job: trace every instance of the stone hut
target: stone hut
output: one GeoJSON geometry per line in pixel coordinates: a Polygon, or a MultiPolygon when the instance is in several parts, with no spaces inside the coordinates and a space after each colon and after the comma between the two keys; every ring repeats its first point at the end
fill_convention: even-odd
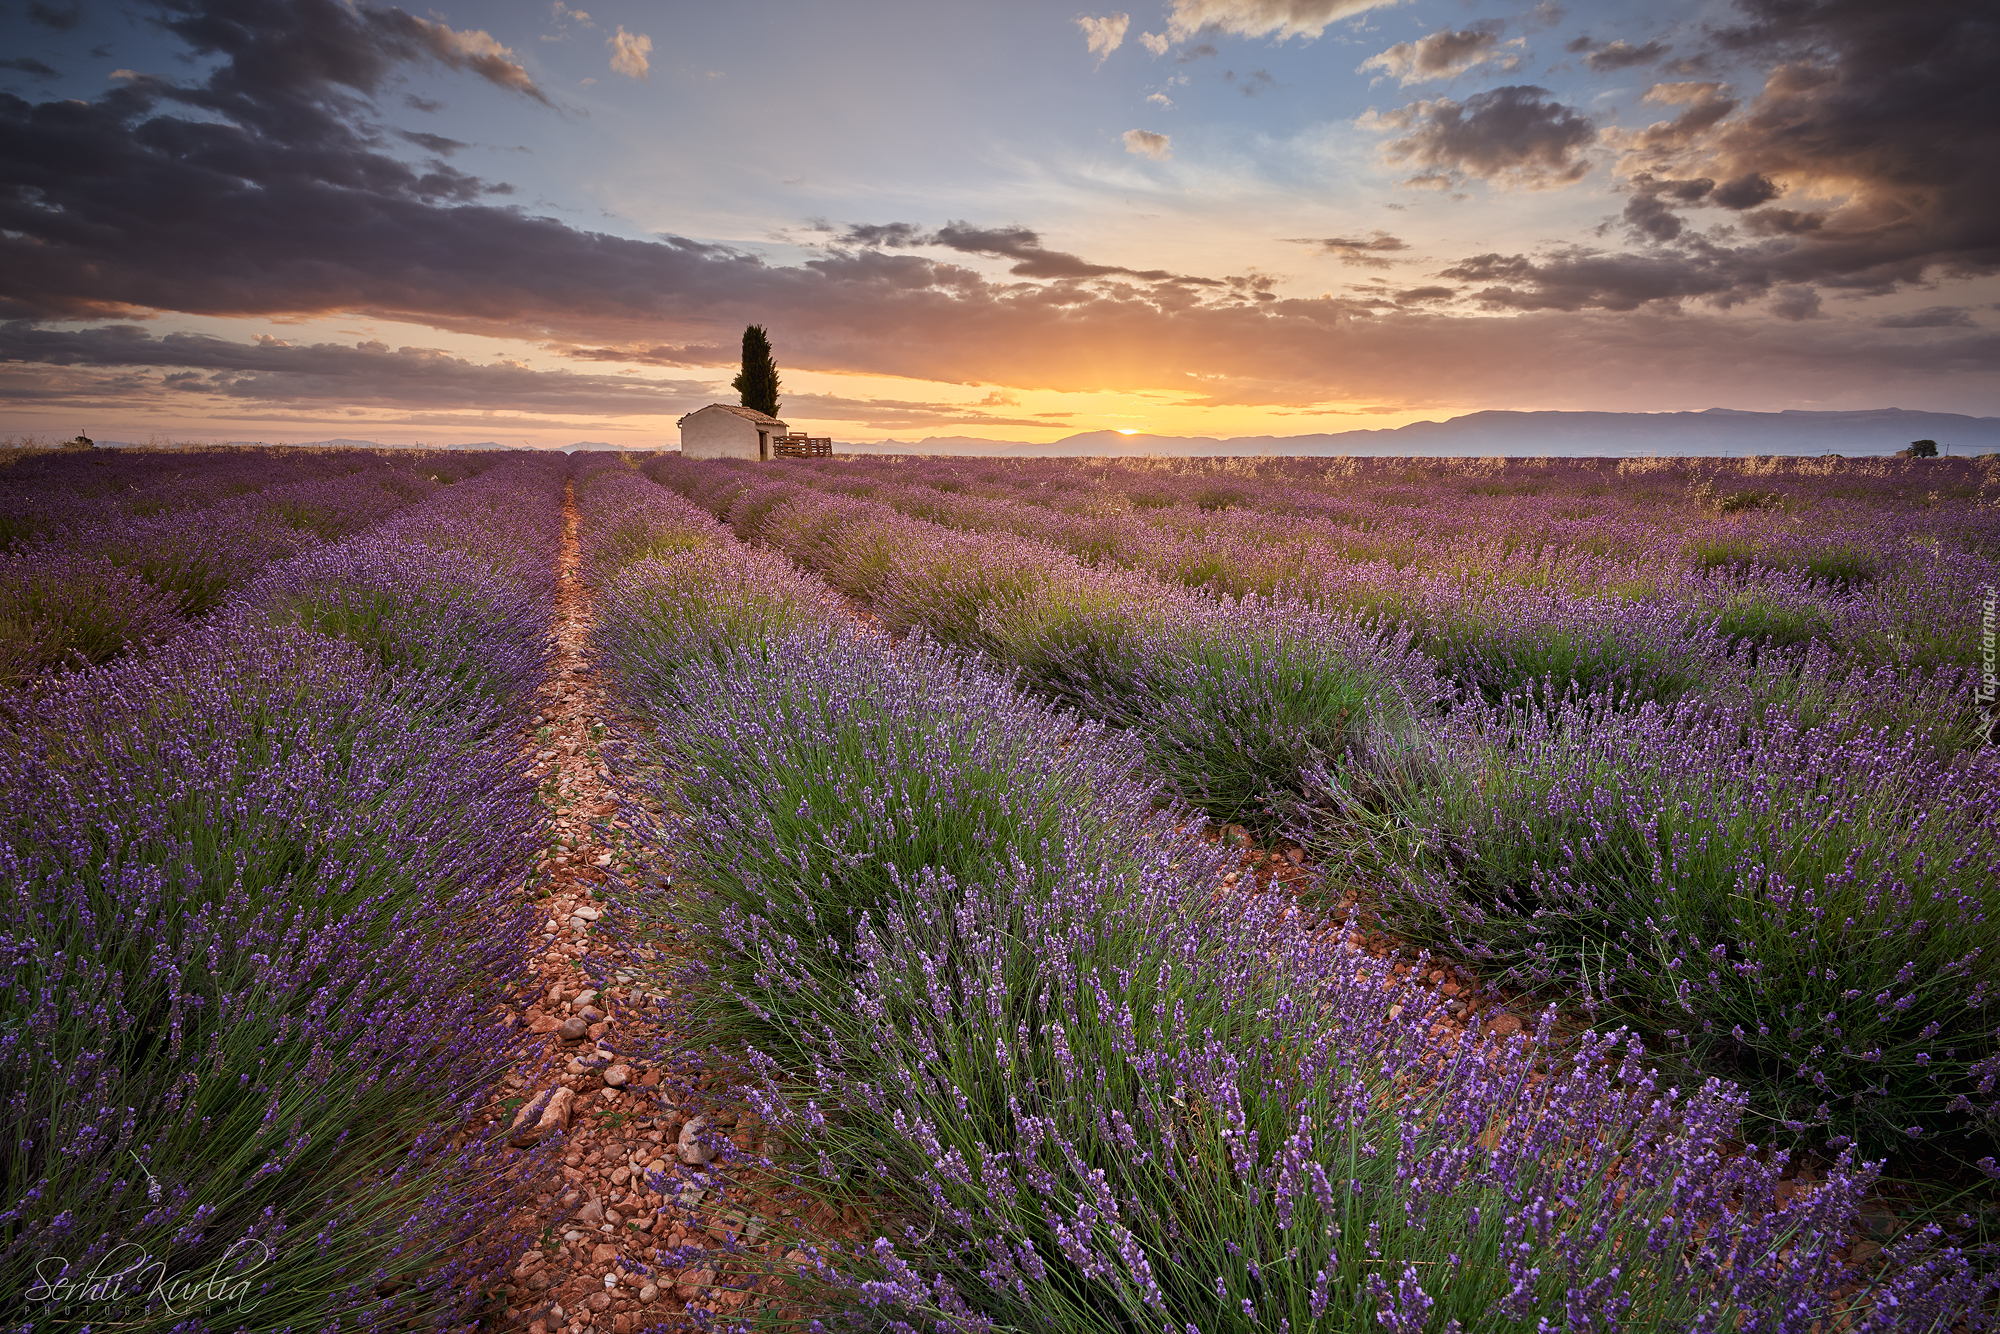
{"type": "Polygon", "coordinates": [[[727,404],[712,404],[678,419],[683,455],[689,458],[734,458],[768,461],[778,454],[777,446],[787,440],[788,428],[784,421],[750,407],[727,404]]]}

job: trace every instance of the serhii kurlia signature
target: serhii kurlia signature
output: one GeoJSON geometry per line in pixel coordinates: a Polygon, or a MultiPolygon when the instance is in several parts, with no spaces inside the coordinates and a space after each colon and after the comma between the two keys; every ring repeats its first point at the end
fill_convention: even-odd
{"type": "Polygon", "coordinates": [[[249,1276],[272,1259],[271,1248],[261,1240],[249,1239],[233,1243],[205,1276],[192,1273],[169,1273],[166,1257],[154,1257],[134,1242],[118,1246],[99,1259],[86,1274],[72,1274],[69,1261],[52,1255],[36,1262],[36,1279],[24,1296],[29,1302],[94,1304],[131,1299],[157,1301],[171,1314],[180,1315],[222,1303],[235,1303],[237,1311],[251,1311],[257,1302],[244,1300],[253,1280],[249,1276]]]}

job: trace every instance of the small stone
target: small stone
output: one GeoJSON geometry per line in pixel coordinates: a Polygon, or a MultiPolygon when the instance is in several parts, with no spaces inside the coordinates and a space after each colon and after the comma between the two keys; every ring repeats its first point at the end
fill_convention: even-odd
{"type": "Polygon", "coordinates": [[[598,992],[593,989],[586,989],[573,998],[573,1007],[579,1011],[591,1005],[598,996],[598,992]]]}
{"type": "Polygon", "coordinates": [[[1884,1250],[1881,1244],[1872,1240],[1861,1240],[1852,1244],[1849,1253],[1849,1263],[1861,1264],[1873,1259],[1884,1250]]]}
{"type": "Polygon", "coordinates": [[[625,1286],[635,1289],[643,1288],[649,1281],[646,1275],[636,1272],[627,1272],[622,1275],[622,1281],[625,1286]]]}
{"type": "Polygon", "coordinates": [[[532,1033],[541,1034],[556,1032],[562,1027],[562,1021],[548,1015],[537,1015],[529,1022],[529,1028],[532,1033]]]}
{"type": "Polygon", "coordinates": [[[530,1289],[538,1292],[543,1291],[550,1287],[553,1282],[551,1275],[545,1270],[539,1270],[527,1280],[527,1285],[530,1289]]]}
{"type": "Polygon", "coordinates": [[[628,1066],[620,1065],[613,1065],[605,1070],[602,1077],[606,1085],[616,1088],[625,1086],[631,1078],[631,1072],[628,1066]]]}
{"type": "Polygon", "coordinates": [[[697,1116],[683,1127],[678,1138],[677,1151],[681,1163],[692,1166],[708,1163],[716,1157],[717,1150],[700,1142],[699,1135],[709,1127],[709,1117],[697,1116]]]}
{"type": "Polygon", "coordinates": [[[610,1307],[612,1299],[608,1292],[600,1290],[586,1299],[585,1304],[593,1311],[601,1313],[610,1307]]]}
{"type": "Polygon", "coordinates": [[[595,1265],[599,1265],[609,1263],[617,1259],[619,1253],[616,1246],[605,1244],[599,1244],[592,1252],[591,1262],[595,1265]]]}
{"type": "Polygon", "coordinates": [[[593,1023],[586,1031],[588,1035],[594,1039],[601,1038],[608,1029],[608,1023],[604,1022],[593,1023]]]}
{"type": "Polygon", "coordinates": [[[650,1304],[657,1300],[660,1291],[655,1283],[649,1282],[639,1290],[639,1300],[645,1304],[650,1304]]]}
{"type": "Polygon", "coordinates": [[[581,1016],[573,1016],[561,1023],[558,1030],[561,1040],[567,1042],[582,1041],[589,1033],[589,1022],[581,1016]]]}
{"type": "Polygon", "coordinates": [[[661,1173],[667,1171],[668,1165],[664,1159],[655,1158],[645,1165],[648,1173],[661,1173]]]}
{"type": "Polygon", "coordinates": [[[613,1334],[633,1334],[634,1329],[633,1316],[629,1313],[620,1313],[615,1317],[613,1327],[613,1334]]]}
{"type": "Polygon", "coordinates": [[[573,1243],[582,1239],[585,1234],[580,1231],[573,1228],[565,1231],[562,1235],[565,1242],[573,1243]]]}
{"type": "Polygon", "coordinates": [[[603,1087],[599,1091],[601,1097],[607,1102],[615,1102],[620,1095],[620,1090],[610,1087],[603,1087]]]}
{"type": "Polygon", "coordinates": [[[577,1007],[574,1017],[581,1018],[591,1025],[601,1022],[608,1017],[605,1013],[593,1005],[577,1007]]]}
{"type": "Polygon", "coordinates": [[[600,1224],[604,1221],[605,1215],[604,1207],[599,1199],[594,1197],[577,1210],[576,1217],[579,1222],[592,1225],[600,1224]]]}
{"type": "Polygon", "coordinates": [[[587,921],[595,921],[600,915],[600,910],[592,907],[584,906],[578,906],[572,910],[572,917],[582,917],[587,921]]]}
{"type": "Polygon", "coordinates": [[[609,1178],[613,1186],[623,1186],[631,1178],[631,1168],[622,1166],[612,1172],[609,1178]]]}
{"type": "Polygon", "coordinates": [[[538,1144],[555,1132],[567,1127],[574,1099],[574,1092],[566,1087],[558,1087],[531,1101],[518,1112],[510,1130],[509,1141],[516,1147],[526,1148],[538,1144]]]}
{"type": "Polygon", "coordinates": [[[1488,1032],[1494,1036],[1505,1037],[1520,1033],[1523,1029],[1522,1021],[1516,1016],[1509,1014],[1503,1014],[1491,1020],[1486,1027],[1488,1032]]]}

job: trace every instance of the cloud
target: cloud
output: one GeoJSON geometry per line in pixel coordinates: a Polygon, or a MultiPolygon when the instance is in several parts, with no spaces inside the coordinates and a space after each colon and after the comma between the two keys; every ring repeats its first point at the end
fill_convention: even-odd
{"type": "Polygon", "coordinates": [[[1340,237],[1318,239],[1308,238],[1291,238],[1292,243],[1315,247],[1320,253],[1338,258],[1345,264],[1374,268],[1388,268],[1393,263],[1385,255],[1410,249],[1405,241],[1377,229],[1368,238],[1340,237]]]}
{"type": "Polygon", "coordinates": [[[1367,113],[1359,122],[1366,129],[1409,132],[1383,145],[1384,161],[1422,169],[1404,184],[1442,188],[1458,185],[1468,178],[1490,181],[1505,188],[1543,189],[1563,186],[1583,178],[1591,166],[1583,151],[1597,141],[1596,127],[1576,109],[1557,102],[1546,89],[1530,86],[1505,86],[1477,94],[1460,103],[1447,98],[1415,102],[1388,114],[1367,113]]]}
{"type": "Polygon", "coordinates": [[[83,17],[81,5],[74,2],[61,6],[47,4],[40,0],[31,0],[27,7],[27,16],[31,21],[58,31],[69,31],[78,25],[83,17]]]}
{"type": "Polygon", "coordinates": [[[1914,311],[1881,317],[1874,322],[1876,327],[1890,329],[1910,329],[1964,327],[1977,327],[1968,309],[1956,306],[1934,306],[1914,311]]]}
{"type": "Polygon", "coordinates": [[[1798,285],[1784,287],[1777,290],[1770,302],[1770,310],[1781,319],[1796,321],[1820,317],[1822,300],[1817,290],[1810,286],[1798,285]]]}
{"type": "Polygon", "coordinates": [[[1207,28],[1249,37],[1278,36],[1281,40],[1295,36],[1318,38],[1329,24],[1396,0],[1171,0],[1167,35],[1179,42],[1207,28]]]}
{"type": "Polygon", "coordinates": [[[1361,63],[1357,72],[1379,69],[1405,86],[1431,79],[1452,78],[1498,55],[1500,23],[1490,21],[1462,30],[1440,30],[1416,41],[1399,43],[1361,63]]]}
{"type": "Polygon", "coordinates": [[[628,33],[620,24],[613,35],[606,40],[612,48],[610,67],[612,71],[639,80],[647,80],[649,75],[649,54],[653,48],[652,40],[648,35],[628,33]]]}
{"type": "Polygon", "coordinates": [[[1089,263],[1076,255],[1045,249],[1038,233],[1025,227],[980,228],[965,222],[949,222],[930,238],[931,242],[957,251],[1016,260],[1009,273],[1022,278],[1073,280],[1126,276],[1148,282],[1192,283],[1198,285],[1221,286],[1217,280],[1182,277],[1163,270],[1140,271],[1121,266],[1089,263]]]}
{"type": "Polygon", "coordinates": [[[1171,155],[1171,141],[1169,135],[1140,129],[1129,129],[1122,134],[1123,147],[1130,154],[1143,156],[1156,161],[1168,159],[1171,155]]]}
{"type": "Polygon", "coordinates": [[[1682,108],[1673,119],[1605,135],[1635,193],[1624,214],[1638,238],[1663,249],[1646,257],[1555,255],[1529,263],[1493,289],[1491,301],[1512,308],[1575,308],[1579,299],[1625,308],[1633,298],[1676,303],[1692,297],[1727,306],[1776,294],[1775,313],[1807,316],[1817,309],[1802,293],[1827,287],[1883,294],[1909,284],[2000,273],[2000,248],[1990,220],[2000,212],[2000,140],[1983,131],[2000,115],[1985,53],[2000,36],[1992,19],[1968,8],[1920,7],[1889,12],[1767,0],[1738,0],[1743,23],[1714,34],[1715,50],[1735,62],[1762,62],[1762,88],[1747,102],[1716,80],[1655,83],[1644,96],[1654,104],[1682,108]],[[1682,220],[1688,210],[1712,207],[1734,213],[1734,230],[1696,234],[1682,220]],[[1813,206],[1769,206],[1793,198],[1813,206]]]}
{"type": "Polygon", "coordinates": [[[431,133],[396,130],[397,136],[428,151],[443,156],[449,156],[453,153],[469,146],[467,143],[431,133]]]}
{"type": "Polygon", "coordinates": [[[0,69],[9,69],[39,77],[54,77],[58,72],[40,60],[29,57],[19,57],[0,61],[0,69]]]}
{"type": "Polygon", "coordinates": [[[1167,35],[1142,32],[1137,41],[1156,57],[1165,54],[1171,43],[1167,35]]]}
{"type": "Polygon", "coordinates": [[[1257,69],[1239,78],[1233,70],[1225,71],[1224,80],[1236,85],[1245,96],[1253,96],[1278,86],[1276,80],[1267,70],[1257,69]]]}
{"type": "Polygon", "coordinates": [[[1213,43],[1203,42],[1187,48],[1176,57],[1175,64],[1188,64],[1203,58],[1214,57],[1219,54],[1219,50],[1213,43]]]}
{"type": "Polygon", "coordinates": [[[1086,37],[1088,52],[1098,58],[1099,65],[1122,44],[1130,22],[1130,14],[1119,13],[1098,17],[1078,17],[1074,21],[1086,37]]]}
{"type": "Polygon", "coordinates": [[[57,330],[22,322],[0,324],[0,362],[68,370],[41,378],[41,399],[106,392],[101,370],[166,370],[165,376],[126,377],[113,383],[123,397],[199,396],[272,405],[331,403],[357,407],[446,408],[473,405],[518,412],[605,415],[657,414],[684,410],[710,398],[711,386],[706,381],[650,380],[632,376],[536,370],[514,360],[483,364],[436,349],[407,346],[393,349],[378,341],[295,345],[266,335],[246,344],[188,332],[157,337],[132,324],[57,330]]]}
{"type": "Polygon", "coordinates": [[[1163,93],[1155,92],[1147,96],[1145,100],[1149,103],[1154,104],[1166,109],[1170,109],[1175,105],[1172,100],[1163,93]]]}
{"type": "Polygon", "coordinates": [[[913,224],[898,222],[888,224],[851,226],[835,241],[837,245],[893,248],[932,244],[934,239],[913,224]]]}
{"type": "MultiPolygon", "coordinates": [[[[384,147],[367,99],[394,96],[407,69],[439,57],[403,23],[334,3],[301,10],[308,22],[210,26],[189,0],[165,19],[207,71],[196,84],[134,79],[90,100],[0,101],[0,315],[94,323],[160,313],[300,318],[346,312],[546,345],[591,366],[573,381],[416,350],[345,348],[306,357],[175,347],[205,390],[164,388],[162,354],[141,349],[127,365],[38,357],[6,363],[9,396],[128,392],[244,401],[341,382],[358,394],[413,394],[427,372],[457,387],[438,400],[473,407],[502,389],[524,404],[664,402],[675,382],[655,381],[623,399],[601,362],[714,365],[740,335],[748,311],[771,327],[789,367],[1065,391],[1220,383],[1237,402],[1434,402],[1441,374],[1458,402],[1629,406],[1633,393],[1740,403],[1852,396],[1876,387],[1989,396],[2000,335],[1948,327],[1921,338],[1832,318],[1785,321],[1764,302],[1803,303],[1792,289],[1874,291],[1941,274],[1992,272],[1993,145],[1971,133],[1988,84],[1965,31],[1905,13],[1900,48],[1850,14],[1829,27],[1724,35],[1737,59],[1768,62],[1765,92],[1687,139],[1688,168],[1652,173],[1658,182],[1767,180],[1785,193],[1747,210],[1714,214],[1732,227],[1620,253],[1575,246],[1459,257],[1433,277],[1504,320],[1282,295],[1264,274],[1227,279],[1138,270],[1048,248],[1037,230],[953,222],[932,234],[911,224],[789,266],[686,236],[610,236],[506,204],[496,184],[446,168],[416,170],[384,147]],[[1001,258],[1010,272],[990,278],[960,256],[1001,258]],[[1816,83],[1795,71],[1808,56],[1824,70],[1816,83]]],[[[1405,135],[1427,132],[1437,117],[1406,108],[1405,135]]],[[[1653,192],[1675,209],[1712,207],[1680,198],[1681,184],[1653,192]]],[[[1489,123],[1471,98],[1456,112],[1460,125],[1489,123]]],[[[1506,153],[1452,157],[1507,171],[1506,153]]]]}
{"type": "Polygon", "coordinates": [[[552,21],[563,25],[572,24],[586,28],[595,27],[594,21],[589,13],[569,7],[563,0],[553,0],[551,11],[552,21]]]}
{"type": "Polygon", "coordinates": [[[1584,63],[1593,71],[1603,73],[1656,62],[1669,53],[1672,48],[1667,44],[1653,40],[1636,48],[1620,38],[1611,42],[1588,55],[1584,63]]]}
{"type": "Polygon", "coordinates": [[[405,33],[440,63],[450,68],[468,70],[501,87],[546,103],[546,97],[537,89],[523,67],[514,58],[512,51],[483,30],[456,31],[441,23],[434,23],[393,10],[381,11],[361,10],[362,20],[405,33]]]}
{"type": "Polygon", "coordinates": [[[1455,296],[1458,289],[1441,286],[1425,286],[1397,292],[1394,299],[1400,304],[1407,305],[1429,303],[1447,300],[1455,296]]]}

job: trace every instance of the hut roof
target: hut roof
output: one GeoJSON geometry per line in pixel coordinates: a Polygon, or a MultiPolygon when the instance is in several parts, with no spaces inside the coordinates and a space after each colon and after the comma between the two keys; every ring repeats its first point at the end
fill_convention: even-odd
{"type": "MultiPolygon", "coordinates": [[[[696,411],[701,412],[718,410],[736,415],[759,425],[782,427],[787,425],[784,421],[750,407],[730,404],[712,404],[696,411]]],[[[697,414],[691,413],[676,421],[677,426],[685,422],[687,418],[697,414]]]]}

